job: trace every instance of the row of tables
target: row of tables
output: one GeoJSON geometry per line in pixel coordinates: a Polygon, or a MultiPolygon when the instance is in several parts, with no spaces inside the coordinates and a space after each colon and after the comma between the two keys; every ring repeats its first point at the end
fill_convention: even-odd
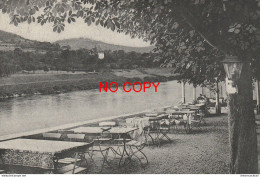
{"type": "MultiPolygon", "coordinates": [[[[203,113],[205,109],[205,104],[197,104],[193,105],[189,104],[183,104],[173,108],[168,109],[159,113],[151,113],[147,114],[143,117],[139,117],[135,118],[135,122],[132,119],[131,121],[135,123],[132,123],[132,124],[140,129],[144,129],[144,126],[147,125],[147,122],[158,124],[158,123],[167,122],[169,126],[168,127],[170,130],[170,128],[173,124],[172,125],[172,121],[177,121],[181,120],[184,124],[185,129],[187,133],[191,133],[191,124],[194,122],[199,123],[203,114],[203,113]],[[199,117],[200,120],[195,119],[199,117]]],[[[150,131],[153,133],[157,133],[156,138],[158,142],[160,138],[159,137],[160,135],[170,141],[170,139],[167,135],[169,132],[169,130],[167,132],[167,127],[162,130],[160,126],[156,130],[150,131]]],[[[149,129],[146,134],[152,139],[154,145],[154,139],[151,135],[149,129]]]]}

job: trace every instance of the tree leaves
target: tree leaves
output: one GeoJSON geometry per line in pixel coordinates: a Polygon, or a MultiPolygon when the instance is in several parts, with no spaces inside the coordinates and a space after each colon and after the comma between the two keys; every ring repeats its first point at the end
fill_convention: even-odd
{"type": "Polygon", "coordinates": [[[85,19],[85,23],[87,23],[90,27],[91,23],[91,18],[90,17],[86,17],[85,19]]]}
{"type": "Polygon", "coordinates": [[[237,34],[241,31],[240,27],[241,29],[241,24],[236,23],[234,24],[230,26],[229,27],[228,33],[229,32],[231,32],[237,34]]]}
{"type": "Polygon", "coordinates": [[[14,15],[12,18],[12,19],[10,23],[10,24],[14,24],[15,26],[19,26],[18,25],[21,21],[21,17],[20,19],[19,15],[14,15]]]}
{"type": "Polygon", "coordinates": [[[61,23],[59,23],[53,26],[53,31],[56,32],[61,33],[59,32],[64,31],[65,24],[61,23]]]}
{"type": "Polygon", "coordinates": [[[175,29],[177,29],[179,26],[180,25],[176,22],[175,21],[172,28],[175,29]]]}
{"type": "Polygon", "coordinates": [[[252,32],[256,31],[256,28],[252,25],[251,24],[247,26],[246,29],[249,33],[254,33],[252,32]]]}

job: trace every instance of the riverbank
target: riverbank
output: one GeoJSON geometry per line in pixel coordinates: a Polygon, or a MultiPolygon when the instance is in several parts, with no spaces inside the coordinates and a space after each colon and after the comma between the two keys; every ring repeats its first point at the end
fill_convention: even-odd
{"type": "Polygon", "coordinates": [[[120,87],[126,82],[164,82],[177,79],[177,76],[172,73],[169,69],[157,68],[152,69],[145,69],[123,70],[119,70],[107,71],[96,73],[66,73],[61,74],[55,73],[29,74],[19,74],[13,75],[7,78],[0,78],[0,99],[4,99],[24,96],[28,95],[41,94],[55,94],[64,93],[72,91],[95,89],[99,89],[99,82],[117,82],[120,87]]]}

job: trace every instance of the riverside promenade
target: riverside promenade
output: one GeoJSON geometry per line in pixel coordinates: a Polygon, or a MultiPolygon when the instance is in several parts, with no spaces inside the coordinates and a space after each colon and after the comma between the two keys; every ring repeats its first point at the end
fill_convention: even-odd
{"type": "MultiPolygon", "coordinates": [[[[106,165],[101,172],[102,156],[100,155],[95,156],[95,163],[89,163],[88,170],[86,173],[91,174],[123,174],[178,174],[229,174],[229,161],[230,157],[229,153],[228,124],[227,114],[222,114],[218,116],[214,115],[205,118],[206,124],[200,127],[202,129],[194,129],[191,134],[186,134],[184,129],[171,130],[173,131],[167,135],[171,138],[172,142],[164,141],[159,147],[154,145],[146,146],[143,151],[146,155],[149,161],[149,164],[143,168],[139,164],[138,160],[134,159],[128,165],[118,168],[118,163],[120,159],[114,157],[112,153],[109,154],[108,161],[110,162],[110,166],[106,165]]],[[[260,129],[257,129],[258,135],[258,144],[260,144],[260,129]]],[[[260,121],[260,116],[256,116],[257,120],[257,125],[260,121]]],[[[119,122],[124,119],[124,116],[119,118],[119,122]]],[[[103,119],[108,120],[114,119],[114,117],[103,119]]],[[[92,162],[89,158],[87,162],[92,162]]],[[[259,123],[258,127],[260,127],[259,123]]]]}

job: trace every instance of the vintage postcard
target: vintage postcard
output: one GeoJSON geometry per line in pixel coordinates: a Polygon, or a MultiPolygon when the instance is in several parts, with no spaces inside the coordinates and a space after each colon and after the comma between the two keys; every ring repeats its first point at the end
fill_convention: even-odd
{"type": "Polygon", "coordinates": [[[260,68],[260,0],[83,0],[0,0],[0,175],[29,174],[204,174],[250,174],[258,177],[260,153],[257,146],[260,142],[260,97],[259,90],[260,68]]]}

